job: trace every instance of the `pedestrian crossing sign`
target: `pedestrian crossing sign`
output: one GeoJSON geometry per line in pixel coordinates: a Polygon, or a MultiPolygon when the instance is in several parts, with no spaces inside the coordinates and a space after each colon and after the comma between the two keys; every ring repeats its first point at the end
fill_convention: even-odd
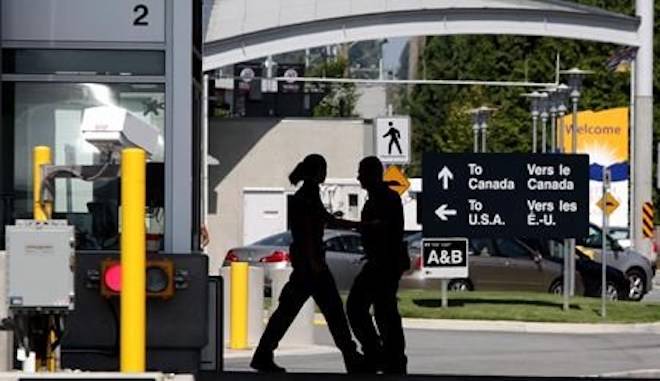
{"type": "Polygon", "coordinates": [[[410,116],[393,116],[391,117],[383,117],[375,119],[375,128],[374,145],[376,150],[376,154],[383,163],[388,164],[409,164],[410,160],[410,116]]]}

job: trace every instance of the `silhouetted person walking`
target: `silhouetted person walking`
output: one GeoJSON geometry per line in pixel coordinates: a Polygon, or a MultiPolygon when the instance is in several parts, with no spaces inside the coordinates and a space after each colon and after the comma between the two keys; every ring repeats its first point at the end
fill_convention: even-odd
{"type": "Polygon", "coordinates": [[[397,303],[397,291],[402,272],[409,267],[408,256],[403,244],[403,210],[400,196],[395,191],[391,190],[383,180],[383,166],[378,158],[371,156],[360,161],[358,179],[362,186],[368,193],[368,199],[364,206],[361,217],[361,233],[367,261],[354,282],[347,301],[347,313],[353,332],[361,344],[367,367],[374,371],[378,370],[388,373],[406,374],[407,360],[405,353],[405,341],[397,303]],[[378,327],[377,332],[370,311],[372,305],[376,323],[378,327]]]}
{"type": "Polygon", "coordinates": [[[293,271],[287,283],[282,290],[278,306],[268,323],[250,364],[256,370],[267,372],[282,372],[286,370],[276,365],[273,359],[273,352],[307,299],[311,296],[319,307],[325,318],[336,345],[342,352],[347,372],[355,371],[362,362],[362,356],[357,352],[355,343],[352,338],[341,299],[338,293],[335,281],[327,265],[323,245],[324,227],[331,222],[341,225],[342,221],[337,220],[327,212],[322,203],[319,193],[319,184],[325,180],[327,168],[325,159],[321,155],[311,154],[299,163],[289,177],[290,182],[295,185],[303,180],[303,185],[292,197],[289,206],[289,211],[292,239],[290,247],[290,255],[293,271]]]}
{"type": "Polygon", "coordinates": [[[385,134],[381,137],[385,138],[390,137],[390,140],[388,146],[388,154],[392,154],[392,146],[395,145],[400,154],[402,154],[402,150],[399,141],[401,135],[398,129],[394,128],[392,122],[388,122],[390,127],[386,134],[385,134]]]}

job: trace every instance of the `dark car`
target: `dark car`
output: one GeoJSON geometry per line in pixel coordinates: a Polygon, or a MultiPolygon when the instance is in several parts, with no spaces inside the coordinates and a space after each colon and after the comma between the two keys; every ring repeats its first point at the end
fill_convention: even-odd
{"type": "MultiPolygon", "coordinates": [[[[517,239],[469,239],[469,277],[449,280],[449,289],[455,291],[483,290],[488,291],[494,290],[531,291],[561,293],[562,289],[562,265],[544,257],[517,239]]],[[[401,281],[401,286],[407,288],[421,288],[440,289],[440,280],[426,278],[421,270],[421,244],[422,234],[418,234],[407,237],[411,259],[411,270],[405,274],[401,281]]],[[[582,292],[582,283],[581,278],[578,274],[577,279],[578,292],[582,292]]]]}
{"type": "MultiPolygon", "coordinates": [[[[578,247],[575,252],[576,260],[576,271],[581,275],[584,291],[583,296],[596,297],[600,297],[602,288],[602,264],[593,260],[588,256],[578,247]]],[[[608,265],[606,268],[606,294],[608,299],[613,300],[624,300],[629,299],[631,286],[628,278],[625,273],[614,267],[608,265]]],[[[562,243],[552,240],[522,239],[525,245],[541,255],[563,266],[563,248],[562,243]]]]}

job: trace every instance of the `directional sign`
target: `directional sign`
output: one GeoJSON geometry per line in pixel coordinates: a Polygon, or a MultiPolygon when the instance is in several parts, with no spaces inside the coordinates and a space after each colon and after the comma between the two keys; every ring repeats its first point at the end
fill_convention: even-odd
{"type": "Polygon", "coordinates": [[[395,191],[402,195],[410,186],[410,182],[400,169],[396,166],[389,166],[384,173],[384,181],[388,183],[390,188],[395,191]]]}
{"type": "Polygon", "coordinates": [[[595,204],[608,216],[617,209],[620,204],[616,198],[609,192],[608,192],[595,204]]]}
{"type": "Polygon", "coordinates": [[[468,278],[468,240],[464,238],[426,238],[422,240],[422,253],[423,257],[422,266],[422,274],[428,278],[448,279],[457,278],[468,278]]]}
{"type": "Polygon", "coordinates": [[[375,122],[376,126],[374,140],[375,142],[376,154],[383,163],[390,164],[408,164],[410,161],[410,116],[393,116],[389,117],[376,118],[375,122]]]}
{"type": "Polygon", "coordinates": [[[480,154],[438,154],[430,153],[423,156],[423,189],[421,210],[424,237],[455,236],[472,238],[487,237],[528,237],[569,238],[582,237],[588,233],[589,193],[588,183],[589,178],[588,155],[480,154]]]}

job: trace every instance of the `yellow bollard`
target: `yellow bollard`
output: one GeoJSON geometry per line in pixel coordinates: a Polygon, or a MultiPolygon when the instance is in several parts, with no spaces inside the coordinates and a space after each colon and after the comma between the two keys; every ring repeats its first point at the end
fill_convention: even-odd
{"type": "Polygon", "coordinates": [[[52,163],[51,152],[50,148],[46,146],[37,146],[33,148],[33,220],[44,221],[50,218],[52,210],[52,205],[50,202],[41,204],[42,196],[41,192],[42,188],[42,165],[47,165],[52,163]]]}
{"type": "Polygon", "coordinates": [[[121,271],[120,326],[120,372],[144,372],[146,361],[146,242],[145,234],[146,160],[145,151],[137,148],[127,148],[122,151],[121,162],[121,195],[122,217],[121,250],[121,271]]]}
{"type": "Polygon", "coordinates": [[[231,281],[230,290],[230,349],[248,349],[248,263],[244,262],[233,262],[231,265],[231,272],[230,279],[231,281]]]}

